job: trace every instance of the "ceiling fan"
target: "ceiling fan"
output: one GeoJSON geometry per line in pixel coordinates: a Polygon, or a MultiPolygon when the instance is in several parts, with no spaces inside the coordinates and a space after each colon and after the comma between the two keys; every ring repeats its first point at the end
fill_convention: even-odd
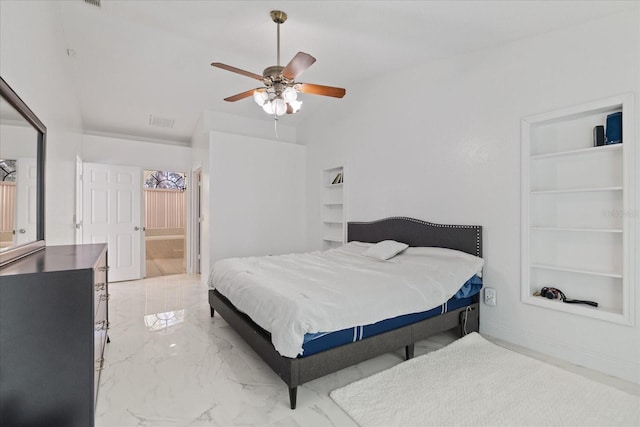
{"type": "Polygon", "coordinates": [[[257,74],[218,62],[213,62],[212,66],[246,76],[262,82],[265,86],[253,89],[225,98],[224,101],[233,102],[252,96],[257,104],[261,106],[266,113],[277,117],[285,114],[293,114],[300,110],[302,102],[296,98],[299,92],[303,93],[341,98],[346,94],[346,90],[341,88],[308,83],[295,82],[296,78],[316,61],[315,57],[303,52],[298,52],[285,67],[280,65],[280,25],[286,21],[288,15],[284,12],[275,10],[270,13],[273,22],[277,24],[277,65],[271,66],[264,69],[262,76],[257,74]]]}

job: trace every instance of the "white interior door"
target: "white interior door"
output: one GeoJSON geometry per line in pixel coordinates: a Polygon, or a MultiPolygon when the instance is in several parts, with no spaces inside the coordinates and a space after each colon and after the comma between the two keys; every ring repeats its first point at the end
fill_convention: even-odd
{"type": "Polygon", "coordinates": [[[16,192],[15,231],[15,244],[21,244],[35,241],[37,232],[37,166],[35,158],[18,158],[16,164],[17,177],[16,182],[16,192]]]}
{"type": "Polygon", "coordinates": [[[83,243],[108,243],[109,281],[135,280],[142,277],[141,264],[141,241],[142,237],[141,214],[142,169],[134,167],[84,163],[82,180],[83,184],[83,220],[82,227],[83,243]]]}

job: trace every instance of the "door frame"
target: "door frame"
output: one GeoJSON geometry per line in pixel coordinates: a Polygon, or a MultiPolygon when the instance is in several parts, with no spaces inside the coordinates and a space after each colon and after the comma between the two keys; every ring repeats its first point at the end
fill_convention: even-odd
{"type": "Polygon", "coordinates": [[[185,252],[184,256],[185,268],[185,273],[192,273],[191,268],[191,237],[190,233],[193,228],[190,217],[192,210],[191,204],[193,199],[192,194],[191,181],[192,177],[189,171],[179,167],[141,167],[142,171],[142,179],[140,188],[142,193],[141,206],[141,220],[143,236],[142,245],[143,250],[142,255],[144,277],[146,277],[146,208],[144,186],[147,171],[170,171],[183,173],[187,186],[185,190],[186,197],[185,204],[185,225],[184,246],[185,252]]]}
{"type": "Polygon", "coordinates": [[[200,225],[201,217],[201,204],[202,196],[201,187],[202,167],[199,166],[191,170],[190,189],[187,195],[187,231],[186,235],[187,241],[185,245],[187,249],[187,272],[191,274],[201,274],[200,268],[201,264],[199,257],[201,253],[201,229],[200,225]]]}

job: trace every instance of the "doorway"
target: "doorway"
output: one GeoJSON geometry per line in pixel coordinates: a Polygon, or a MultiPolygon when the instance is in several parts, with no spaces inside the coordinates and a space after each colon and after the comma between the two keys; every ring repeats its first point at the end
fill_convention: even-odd
{"type": "Polygon", "coordinates": [[[186,192],[186,176],[184,172],[144,170],[144,177],[145,231],[146,277],[154,277],[186,273],[186,207],[187,203],[186,192]]]}

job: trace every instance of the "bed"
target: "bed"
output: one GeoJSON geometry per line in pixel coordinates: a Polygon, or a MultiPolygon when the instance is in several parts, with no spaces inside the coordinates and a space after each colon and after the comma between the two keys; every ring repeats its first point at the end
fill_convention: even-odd
{"type": "MultiPolygon", "coordinates": [[[[292,357],[282,356],[272,342],[272,335],[236,307],[217,289],[209,289],[209,298],[212,318],[216,311],[254,350],[281,378],[288,385],[291,410],[296,408],[297,386],[382,354],[404,348],[406,360],[413,357],[415,343],[437,333],[457,327],[461,335],[478,330],[479,324],[478,294],[445,302],[442,306],[424,312],[408,314],[364,327],[336,331],[330,334],[320,334],[320,340],[311,339],[305,343],[304,356],[292,357]]],[[[482,257],[482,226],[435,224],[407,217],[393,217],[371,222],[349,222],[347,229],[348,241],[371,243],[392,240],[407,243],[410,247],[447,248],[482,257]]]]}

